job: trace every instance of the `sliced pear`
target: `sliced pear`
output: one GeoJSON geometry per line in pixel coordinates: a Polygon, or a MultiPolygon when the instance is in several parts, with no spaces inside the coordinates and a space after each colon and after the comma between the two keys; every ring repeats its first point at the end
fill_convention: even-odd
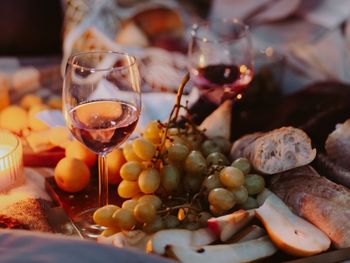
{"type": "Polygon", "coordinates": [[[140,230],[135,230],[131,231],[119,232],[111,236],[107,237],[100,236],[96,239],[99,243],[112,245],[116,247],[123,248],[127,247],[132,248],[136,248],[141,250],[146,251],[146,246],[148,241],[151,239],[152,235],[147,234],[144,232],[140,230]]]}
{"type": "Polygon", "coordinates": [[[308,256],[320,253],[327,250],[330,246],[331,242],[327,235],[309,222],[294,214],[290,210],[279,197],[270,192],[262,206],[255,210],[257,216],[264,225],[271,239],[279,248],[288,253],[297,256],[308,256]]]}
{"type": "Polygon", "coordinates": [[[227,243],[237,243],[244,242],[252,240],[257,239],[266,235],[266,231],[263,228],[256,225],[249,225],[240,231],[227,241],[227,243]]]}
{"type": "Polygon", "coordinates": [[[147,248],[147,252],[152,252],[161,255],[165,254],[165,247],[168,245],[178,245],[190,247],[191,246],[201,246],[210,244],[217,240],[217,237],[207,228],[203,228],[196,230],[192,231],[183,229],[176,229],[162,230],[155,233],[148,243],[147,248]]]}
{"type": "Polygon", "coordinates": [[[213,112],[201,123],[199,127],[201,130],[205,130],[204,133],[210,138],[216,137],[219,136],[223,137],[229,140],[230,139],[231,129],[231,116],[232,102],[229,100],[227,100],[222,104],[213,112]]]}
{"type": "Polygon", "coordinates": [[[274,254],[277,250],[277,249],[267,236],[261,238],[245,242],[233,244],[213,245],[196,248],[185,246],[175,245],[171,245],[167,246],[166,251],[169,256],[174,258],[184,263],[192,263],[196,262],[205,263],[226,263],[245,262],[249,262],[268,257],[274,254]]]}
{"type": "Polygon", "coordinates": [[[210,218],[208,221],[208,227],[215,235],[219,236],[221,241],[224,242],[231,238],[231,237],[244,227],[253,219],[255,214],[253,210],[239,210],[231,214],[214,218],[210,218]]]}

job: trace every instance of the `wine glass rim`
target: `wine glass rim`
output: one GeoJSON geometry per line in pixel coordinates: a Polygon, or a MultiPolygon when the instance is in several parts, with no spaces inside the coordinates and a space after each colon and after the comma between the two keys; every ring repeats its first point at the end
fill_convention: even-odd
{"type": "Polygon", "coordinates": [[[217,19],[210,21],[206,21],[193,24],[191,33],[192,37],[202,42],[215,43],[222,43],[226,42],[235,41],[246,37],[249,33],[249,26],[242,21],[236,18],[223,18],[221,19],[217,19]],[[240,33],[238,37],[220,40],[211,40],[207,38],[204,36],[197,36],[196,33],[197,30],[202,27],[210,27],[210,25],[217,23],[227,23],[229,22],[238,25],[242,27],[242,33],[240,33]]]}
{"type": "Polygon", "coordinates": [[[87,51],[79,52],[72,54],[69,58],[67,63],[73,67],[75,68],[87,70],[91,71],[92,70],[96,72],[100,71],[121,70],[129,68],[135,65],[136,63],[136,57],[125,52],[121,52],[105,50],[97,50],[95,51],[87,51]],[[74,59],[81,56],[85,55],[89,55],[87,54],[107,54],[122,55],[122,56],[131,58],[132,62],[128,65],[119,66],[103,67],[99,68],[86,66],[79,65],[73,62],[74,59]]]}

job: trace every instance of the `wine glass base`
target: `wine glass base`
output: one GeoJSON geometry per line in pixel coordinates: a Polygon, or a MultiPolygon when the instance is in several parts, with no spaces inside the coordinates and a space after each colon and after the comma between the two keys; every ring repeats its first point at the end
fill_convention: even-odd
{"type": "Polygon", "coordinates": [[[105,227],[95,224],[93,220],[93,216],[94,212],[99,208],[92,208],[87,210],[86,210],[77,215],[73,218],[74,225],[75,225],[82,236],[83,238],[88,239],[96,239],[102,232],[102,231],[106,229],[105,227]]]}

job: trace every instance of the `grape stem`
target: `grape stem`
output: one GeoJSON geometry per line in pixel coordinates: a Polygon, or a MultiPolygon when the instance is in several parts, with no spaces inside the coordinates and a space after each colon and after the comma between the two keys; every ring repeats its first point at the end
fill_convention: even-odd
{"type": "MultiPolygon", "coordinates": [[[[187,82],[189,81],[190,77],[189,73],[187,73],[184,78],[183,78],[180,86],[177,92],[176,101],[175,108],[174,106],[175,111],[175,115],[173,119],[171,120],[174,122],[176,122],[179,114],[179,111],[181,107],[181,100],[183,93],[183,91],[187,82]]],[[[171,114],[170,117],[171,119],[171,114]]]]}
{"type": "Polygon", "coordinates": [[[181,100],[184,89],[187,82],[189,81],[190,77],[189,73],[187,73],[182,80],[182,81],[177,92],[176,101],[176,103],[173,108],[169,116],[165,131],[162,138],[161,144],[158,151],[156,158],[157,159],[159,159],[163,148],[165,144],[169,127],[171,122],[176,122],[181,106],[181,100]],[[176,114],[174,115],[176,116],[172,117],[174,113],[176,114]]]}
{"type": "Polygon", "coordinates": [[[197,212],[201,212],[201,210],[192,206],[193,205],[187,204],[181,204],[183,205],[171,206],[173,207],[168,207],[162,210],[160,210],[156,213],[161,214],[166,213],[172,211],[172,210],[176,210],[182,208],[188,208],[189,210],[193,210],[197,212]]]}

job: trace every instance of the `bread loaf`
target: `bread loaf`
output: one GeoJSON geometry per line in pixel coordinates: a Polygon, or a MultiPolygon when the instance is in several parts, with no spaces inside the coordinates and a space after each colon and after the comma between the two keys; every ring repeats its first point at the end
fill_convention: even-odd
{"type": "Polygon", "coordinates": [[[283,128],[276,129],[266,133],[256,133],[244,136],[236,141],[233,145],[231,151],[232,160],[241,157],[245,157],[249,159],[255,170],[265,174],[273,174],[285,171],[308,164],[313,161],[316,155],[316,150],[312,148],[310,139],[304,131],[293,127],[281,127],[283,128]]]}
{"type": "Polygon", "coordinates": [[[305,166],[274,176],[271,181],[270,189],[284,201],[298,215],[304,218],[322,230],[332,241],[337,248],[350,247],[350,190],[340,185],[338,185],[319,175],[314,169],[309,166],[305,166]]]}
{"type": "Polygon", "coordinates": [[[331,133],[328,136],[325,143],[325,149],[328,156],[334,162],[348,170],[350,170],[350,161],[349,163],[350,155],[350,118],[342,124],[337,125],[336,129],[331,133]]]}
{"type": "Polygon", "coordinates": [[[24,200],[19,201],[5,208],[0,210],[0,215],[5,216],[14,220],[25,226],[24,228],[34,231],[45,232],[53,232],[49,224],[47,219],[42,205],[38,199],[29,198],[24,200]]]}

